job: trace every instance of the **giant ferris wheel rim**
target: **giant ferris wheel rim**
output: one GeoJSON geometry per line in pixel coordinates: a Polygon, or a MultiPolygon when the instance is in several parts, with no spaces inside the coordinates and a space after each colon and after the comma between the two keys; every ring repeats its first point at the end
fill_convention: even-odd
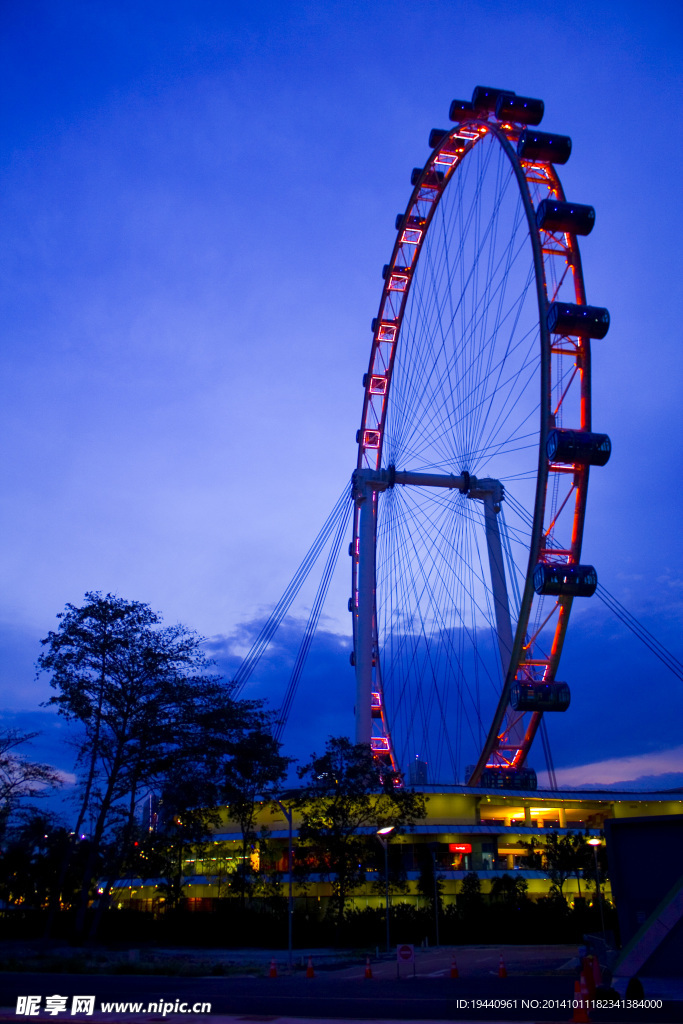
{"type": "MultiPolygon", "coordinates": [[[[547,321],[548,308],[558,295],[549,290],[541,233],[537,226],[531,183],[541,173],[549,194],[564,201],[564,193],[553,163],[522,160],[514,146],[525,126],[509,122],[496,122],[486,113],[460,121],[442,135],[420,172],[414,172],[414,188],[404,214],[397,219],[397,234],[390,261],[385,268],[385,279],[377,317],[373,324],[373,338],[365,387],[357,465],[357,469],[380,465],[384,446],[386,418],[390,400],[394,360],[401,338],[404,315],[422,251],[440,202],[459,168],[485,139],[495,140],[509,161],[524,208],[532,251],[538,311],[540,355],[540,408],[535,500],[528,561],[521,606],[510,664],[491,725],[472,778],[476,784],[495,747],[529,630],[529,617],[534,596],[533,574],[540,557],[547,505],[549,460],[546,453],[547,433],[554,422],[552,404],[552,366],[553,344],[547,321]],[[383,330],[394,338],[391,358],[382,383],[373,373],[383,330]],[[405,257],[407,232],[412,233],[413,257],[409,264],[405,257]],[[380,397],[381,413],[377,414],[377,391],[373,392],[373,384],[385,387],[380,397]],[[425,190],[431,192],[431,200],[425,209],[425,190]],[[421,196],[423,217],[419,215],[421,196]],[[394,290],[401,298],[391,297],[394,290]]],[[[588,467],[574,467],[573,525],[570,557],[577,562],[581,549],[588,479],[588,467]]],[[[588,336],[577,339],[577,366],[580,361],[581,420],[579,429],[591,429],[590,344],[588,336]]],[[[576,234],[564,232],[576,305],[586,305],[585,290],[576,234]]],[[[572,601],[569,596],[557,600],[557,622],[553,643],[553,679],[557,668],[572,601]]],[[[524,748],[514,767],[522,766],[543,713],[533,713],[527,728],[524,748]]],[[[354,519],[354,551],[358,541],[358,515],[354,519]]],[[[353,579],[355,588],[356,561],[354,557],[353,579]]]]}

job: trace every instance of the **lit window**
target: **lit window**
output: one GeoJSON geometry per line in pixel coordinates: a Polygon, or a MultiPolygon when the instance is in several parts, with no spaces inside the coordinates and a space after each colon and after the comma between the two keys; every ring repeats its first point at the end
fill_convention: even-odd
{"type": "Polygon", "coordinates": [[[407,290],[408,282],[408,275],[394,273],[390,276],[388,290],[393,291],[403,292],[407,290]]]}
{"type": "Polygon", "coordinates": [[[389,740],[385,737],[371,737],[370,743],[371,749],[374,753],[389,753],[389,740]]]}
{"type": "Polygon", "coordinates": [[[381,436],[380,430],[364,430],[363,445],[367,448],[379,448],[381,436]]]}
{"type": "Polygon", "coordinates": [[[385,395],[387,390],[387,378],[384,376],[377,376],[373,375],[370,379],[370,383],[369,390],[370,394],[385,395]]]}
{"type": "Polygon", "coordinates": [[[422,236],[422,230],[417,228],[406,228],[403,232],[401,239],[401,243],[412,244],[419,244],[422,236]]]}
{"type": "Polygon", "coordinates": [[[381,323],[379,327],[378,334],[377,336],[379,341],[384,341],[393,342],[395,339],[397,331],[397,326],[385,323],[381,323]]]}

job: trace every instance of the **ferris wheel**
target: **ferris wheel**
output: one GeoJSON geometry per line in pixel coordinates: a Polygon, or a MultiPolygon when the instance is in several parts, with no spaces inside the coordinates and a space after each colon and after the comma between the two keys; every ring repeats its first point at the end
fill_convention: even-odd
{"type": "Polygon", "coordinates": [[[397,237],[384,276],[378,315],[374,320],[353,489],[352,591],[357,741],[367,743],[386,766],[404,772],[418,762],[418,781],[460,781],[462,767],[469,785],[536,789],[536,774],[526,761],[544,713],[566,711],[570,700],[569,686],[557,674],[573,599],[592,595],[598,582],[594,567],[580,561],[589,469],[607,463],[611,448],[608,436],[592,432],[589,341],[604,338],[610,324],[607,309],[587,304],[577,238],[593,230],[594,208],[566,200],[556,169],[571,156],[570,138],[538,131],[544,102],[497,89],[476,87],[471,101],[453,101],[449,112],[453,128],[432,130],[427,164],[411,172],[413,189],[406,210],[396,218],[397,237]]]}

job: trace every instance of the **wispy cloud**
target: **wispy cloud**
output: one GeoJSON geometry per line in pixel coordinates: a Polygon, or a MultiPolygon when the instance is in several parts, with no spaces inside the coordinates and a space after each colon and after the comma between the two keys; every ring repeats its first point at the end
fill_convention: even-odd
{"type": "Polygon", "coordinates": [[[683,745],[670,749],[633,756],[608,759],[574,767],[556,770],[558,784],[563,787],[578,787],[586,785],[602,785],[607,786],[634,781],[646,777],[650,778],[660,776],[683,773],[683,745]]]}

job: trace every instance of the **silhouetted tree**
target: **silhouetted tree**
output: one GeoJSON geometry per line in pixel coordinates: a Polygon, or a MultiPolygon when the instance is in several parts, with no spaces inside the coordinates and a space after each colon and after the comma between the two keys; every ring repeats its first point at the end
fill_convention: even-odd
{"type": "Polygon", "coordinates": [[[23,733],[14,729],[0,731],[0,840],[6,831],[10,817],[28,798],[34,797],[47,789],[61,786],[61,780],[58,772],[49,765],[33,762],[16,752],[18,746],[31,742],[39,733],[23,733]]]}
{"type": "Polygon", "coordinates": [[[493,900],[511,907],[521,907],[527,900],[528,882],[520,874],[513,877],[506,873],[492,879],[491,886],[491,895],[493,900]]]}
{"type": "Polygon", "coordinates": [[[228,806],[230,816],[239,823],[242,839],[241,854],[237,872],[237,882],[241,898],[243,903],[253,875],[249,852],[257,839],[256,822],[259,804],[272,799],[282,783],[292,759],[280,753],[281,744],[276,740],[272,732],[273,720],[270,714],[260,711],[253,714],[253,726],[245,730],[231,747],[229,759],[225,761],[221,798],[228,806]]]}
{"type": "Polygon", "coordinates": [[[68,906],[72,903],[80,881],[78,868],[87,854],[87,843],[77,847],[71,870],[60,889],[60,870],[65,851],[69,845],[70,839],[68,831],[53,813],[29,809],[17,816],[6,833],[0,856],[0,898],[7,903],[33,909],[44,909],[52,903],[62,901],[68,906]]]}
{"type": "Polygon", "coordinates": [[[551,891],[557,894],[558,898],[566,902],[562,887],[571,875],[579,876],[586,866],[589,848],[583,835],[571,832],[562,835],[552,831],[542,843],[537,837],[532,837],[529,843],[523,844],[528,852],[521,861],[528,869],[545,871],[552,883],[551,891]]]}
{"type": "Polygon", "coordinates": [[[481,880],[476,872],[469,872],[462,880],[457,897],[457,907],[465,913],[470,914],[480,912],[483,906],[483,896],[481,890],[481,880]]]}
{"type": "Polygon", "coordinates": [[[353,890],[365,877],[368,842],[376,843],[375,833],[381,828],[392,826],[399,832],[426,815],[425,797],[402,786],[400,778],[376,761],[368,745],[352,743],[347,737],[329,737],[323,756],[313,755],[309,763],[298,769],[299,777],[306,782],[299,804],[302,814],[299,838],[316,848],[332,879],[332,898],[330,908],[339,925],[343,922],[347,901],[353,890]]]}
{"type": "Polygon", "coordinates": [[[181,624],[163,628],[160,616],[144,603],[126,601],[111,594],[88,593],[83,608],[67,605],[58,628],[42,641],[45,649],[38,662],[39,670],[49,673],[56,693],[49,701],[68,720],[82,726],[76,767],[81,781],[81,796],[75,833],[78,838],[86,820],[92,821],[89,856],[83,874],[76,930],[81,931],[101,851],[109,843],[109,862],[115,863],[117,841],[121,864],[135,832],[137,806],[150,790],[172,787],[171,778],[193,780],[191,801],[195,808],[216,806],[223,763],[228,753],[226,747],[248,724],[250,715],[259,704],[236,701],[221,680],[208,672],[211,664],[204,656],[201,637],[181,624]]]}

